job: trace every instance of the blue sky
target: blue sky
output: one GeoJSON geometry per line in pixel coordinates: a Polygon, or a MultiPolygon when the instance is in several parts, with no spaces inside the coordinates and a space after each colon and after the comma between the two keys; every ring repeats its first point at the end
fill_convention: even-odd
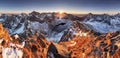
{"type": "Polygon", "coordinates": [[[0,12],[6,13],[9,12],[13,13],[18,12],[29,12],[33,11],[44,12],[51,12],[62,11],[70,13],[77,13],[82,14],[91,12],[94,13],[109,13],[111,14],[120,12],[120,0],[0,0],[0,12]]]}

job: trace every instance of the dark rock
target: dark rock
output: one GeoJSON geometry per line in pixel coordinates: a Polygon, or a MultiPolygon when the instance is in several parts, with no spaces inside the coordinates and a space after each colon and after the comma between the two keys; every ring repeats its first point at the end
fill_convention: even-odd
{"type": "Polygon", "coordinates": [[[61,45],[55,44],[56,43],[51,43],[48,49],[48,56],[47,57],[53,58],[51,57],[60,58],[70,58],[70,51],[68,51],[68,49],[61,45]],[[54,56],[51,55],[52,53],[53,55],[54,56]]]}

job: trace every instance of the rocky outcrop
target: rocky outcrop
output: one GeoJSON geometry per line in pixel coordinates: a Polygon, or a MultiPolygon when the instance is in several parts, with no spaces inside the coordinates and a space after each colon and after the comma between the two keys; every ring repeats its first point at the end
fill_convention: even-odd
{"type": "Polygon", "coordinates": [[[13,35],[10,37],[7,31],[8,30],[5,30],[2,26],[2,24],[0,24],[0,57],[3,58],[12,58],[10,57],[15,58],[19,58],[17,57],[22,58],[48,58],[50,57],[55,58],[59,56],[59,58],[63,57],[66,58],[66,57],[69,58],[70,56],[70,52],[67,47],[65,47],[62,45],[57,44],[46,40],[46,38],[41,34],[37,33],[34,35],[32,35],[26,38],[24,38],[17,34],[13,35]],[[50,53],[53,53],[54,55],[53,57],[50,53]]]}
{"type": "Polygon", "coordinates": [[[55,43],[51,43],[48,49],[48,57],[53,58],[53,57],[56,58],[70,58],[71,53],[68,49],[68,48],[62,45],[60,45],[55,43]]]}
{"type": "Polygon", "coordinates": [[[111,58],[111,57],[115,58],[119,58],[120,56],[119,57],[120,52],[119,54],[120,50],[120,45],[119,47],[120,43],[120,38],[119,40],[120,35],[119,31],[117,32],[111,33],[100,35],[102,36],[93,37],[89,36],[89,35],[85,37],[82,37],[76,36],[73,40],[65,42],[62,42],[58,43],[66,46],[70,49],[71,52],[72,50],[71,58],[111,58]]]}

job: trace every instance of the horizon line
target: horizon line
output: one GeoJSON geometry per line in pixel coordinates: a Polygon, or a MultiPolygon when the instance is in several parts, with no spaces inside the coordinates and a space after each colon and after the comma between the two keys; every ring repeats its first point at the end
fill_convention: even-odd
{"type": "MultiPolygon", "coordinates": [[[[99,13],[89,12],[83,13],[85,12],[81,13],[83,12],[64,12],[62,13],[74,14],[90,14],[88,13],[97,14],[107,14],[112,15],[120,13],[120,12],[113,13],[109,13],[103,12],[105,13],[99,13]]],[[[22,12],[0,12],[0,14],[19,14],[24,13],[28,14],[34,11],[24,12],[20,11],[22,12]]],[[[56,13],[60,11],[48,11],[44,12],[46,11],[40,12],[42,11],[37,11],[35,12],[44,13],[51,13],[55,12],[56,13]]]]}

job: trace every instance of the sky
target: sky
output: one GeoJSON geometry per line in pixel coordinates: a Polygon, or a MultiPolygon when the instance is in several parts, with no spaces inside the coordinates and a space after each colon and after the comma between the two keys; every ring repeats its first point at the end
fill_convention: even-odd
{"type": "Polygon", "coordinates": [[[60,12],[58,11],[70,13],[81,14],[91,13],[100,14],[105,13],[112,14],[120,12],[120,0],[0,0],[0,12],[3,13],[19,13],[23,12],[28,13],[33,11],[44,12],[60,12]]]}

